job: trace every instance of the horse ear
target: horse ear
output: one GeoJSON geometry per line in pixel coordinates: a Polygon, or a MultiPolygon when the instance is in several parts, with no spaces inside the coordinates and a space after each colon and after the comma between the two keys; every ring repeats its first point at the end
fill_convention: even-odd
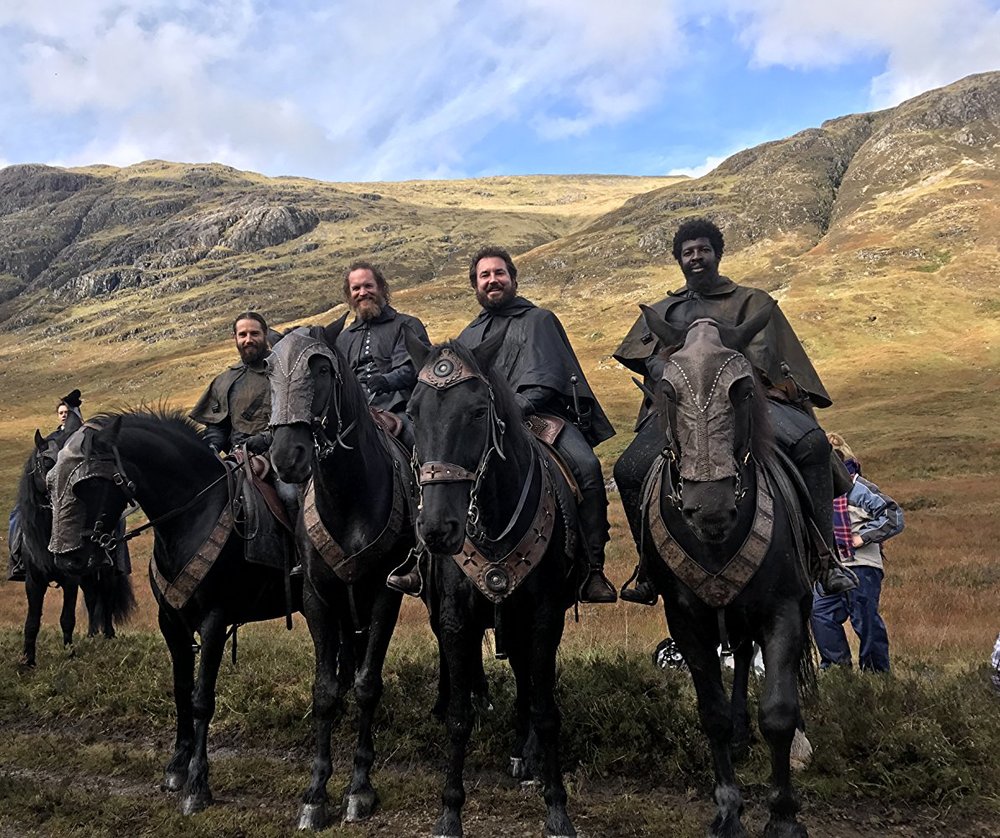
{"type": "Polygon", "coordinates": [[[75,411],[70,410],[64,423],[63,429],[65,433],[66,438],[82,426],[82,421],[75,411]]]}
{"type": "Polygon", "coordinates": [[[113,446],[117,444],[121,429],[122,421],[122,415],[115,415],[108,420],[102,427],[98,433],[92,436],[95,445],[110,450],[113,446]]]}
{"type": "Polygon", "coordinates": [[[643,318],[647,326],[660,342],[663,347],[670,347],[683,345],[686,336],[686,332],[671,325],[659,314],[649,306],[640,305],[643,318]]]}
{"type": "Polygon", "coordinates": [[[34,443],[37,450],[41,451],[46,448],[46,444],[45,440],[38,429],[36,429],[34,437],[34,443]]]}
{"type": "Polygon", "coordinates": [[[410,357],[418,371],[423,368],[426,359],[430,352],[430,348],[423,343],[408,324],[404,324],[403,329],[403,334],[405,346],[410,357]]]}
{"type": "Polygon", "coordinates": [[[349,312],[345,312],[340,318],[327,326],[323,330],[323,337],[328,345],[332,348],[343,329],[349,312]]]}
{"type": "Polygon", "coordinates": [[[727,347],[741,353],[747,348],[755,336],[765,328],[770,321],[776,302],[770,298],[767,303],[755,314],[750,318],[737,326],[728,326],[719,324],[718,328],[721,341],[727,347]]]}
{"type": "Polygon", "coordinates": [[[501,329],[489,338],[473,349],[473,354],[482,371],[486,371],[491,368],[496,357],[504,342],[510,323],[510,319],[506,319],[501,329]]]}

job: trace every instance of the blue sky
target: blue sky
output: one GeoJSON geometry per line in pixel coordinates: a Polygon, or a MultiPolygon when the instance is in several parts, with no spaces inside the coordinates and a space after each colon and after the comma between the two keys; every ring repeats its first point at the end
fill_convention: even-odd
{"type": "Polygon", "coordinates": [[[292,174],[337,181],[548,173],[699,174],[741,148],[789,135],[840,115],[886,107],[974,72],[1000,69],[1000,0],[704,0],[696,4],[667,0],[283,0],[0,0],[0,166],[27,162],[125,165],[152,158],[192,162],[219,162],[272,175],[292,174]]]}

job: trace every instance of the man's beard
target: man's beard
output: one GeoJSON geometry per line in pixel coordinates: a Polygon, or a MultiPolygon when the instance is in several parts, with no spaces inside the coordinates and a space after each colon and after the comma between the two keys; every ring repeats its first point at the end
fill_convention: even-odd
{"type": "Polygon", "coordinates": [[[511,300],[516,296],[516,290],[513,285],[506,287],[499,298],[492,300],[487,296],[489,292],[498,288],[502,288],[502,286],[492,286],[492,285],[481,291],[476,289],[476,298],[485,309],[494,310],[502,308],[511,300]]]}
{"type": "Polygon", "coordinates": [[[251,366],[258,366],[267,352],[266,344],[260,345],[253,345],[239,346],[238,350],[240,357],[244,364],[251,366]]]}
{"type": "Polygon", "coordinates": [[[363,321],[370,321],[379,317],[382,312],[384,305],[383,301],[379,298],[369,298],[359,302],[354,309],[357,316],[363,321]]]}
{"type": "Polygon", "coordinates": [[[701,266],[705,269],[699,272],[692,271],[692,265],[683,265],[682,271],[689,286],[700,288],[708,288],[716,284],[720,276],[717,265],[714,269],[701,266]]]}

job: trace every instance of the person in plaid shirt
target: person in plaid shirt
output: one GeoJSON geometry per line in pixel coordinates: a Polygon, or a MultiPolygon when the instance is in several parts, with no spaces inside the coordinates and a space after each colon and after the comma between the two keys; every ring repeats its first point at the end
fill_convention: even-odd
{"type": "Polygon", "coordinates": [[[859,588],[841,594],[827,595],[815,589],[812,620],[814,634],[821,657],[821,669],[835,664],[851,666],[851,655],[843,624],[849,618],[860,641],[859,669],[886,673],[890,669],[888,633],[878,609],[884,572],[882,543],[903,530],[903,512],[895,501],[861,476],[860,462],[840,435],[831,433],[828,437],[834,450],[843,460],[854,481],[850,492],[834,499],[834,531],[841,560],[859,577],[859,588]]]}

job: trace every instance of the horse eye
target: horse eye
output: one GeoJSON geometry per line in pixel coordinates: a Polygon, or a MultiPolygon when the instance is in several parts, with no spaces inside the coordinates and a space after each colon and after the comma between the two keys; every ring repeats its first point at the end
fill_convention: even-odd
{"type": "Polygon", "coordinates": [[[485,417],[487,413],[486,407],[483,406],[475,408],[471,413],[471,416],[476,419],[481,419],[485,417]]]}

